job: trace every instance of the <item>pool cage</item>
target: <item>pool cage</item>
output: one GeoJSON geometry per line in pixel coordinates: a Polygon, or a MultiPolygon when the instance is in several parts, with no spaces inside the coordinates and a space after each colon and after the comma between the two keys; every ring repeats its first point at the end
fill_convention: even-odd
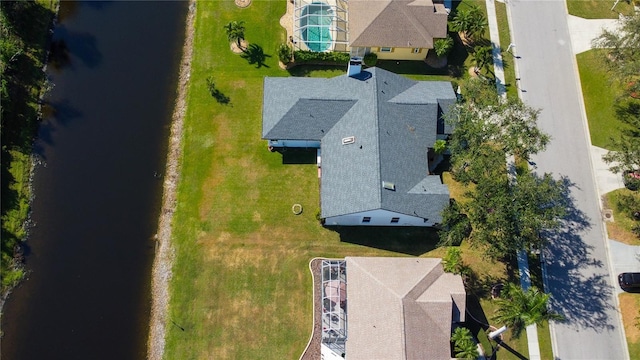
{"type": "Polygon", "coordinates": [[[343,260],[322,260],[322,344],[327,347],[336,354],[345,354],[345,343],[347,336],[347,313],[346,262],[343,260]]]}
{"type": "Polygon", "coordinates": [[[291,40],[296,50],[304,50],[317,52],[334,51],[347,51],[348,42],[347,19],[347,0],[294,0],[293,25],[293,35],[291,40]]]}

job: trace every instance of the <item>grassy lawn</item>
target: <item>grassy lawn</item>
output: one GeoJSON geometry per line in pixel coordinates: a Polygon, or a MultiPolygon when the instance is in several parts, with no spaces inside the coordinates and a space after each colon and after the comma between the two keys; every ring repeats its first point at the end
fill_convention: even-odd
{"type": "MultiPolygon", "coordinates": [[[[498,23],[499,37],[502,50],[506,50],[511,42],[511,38],[507,15],[506,4],[496,1],[495,4],[497,21],[498,23]]],[[[515,74],[514,61],[516,61],[512,54],[505,51],[502,56],[505,79],[505,86],[507,90],[507,96],[511,98],[518,98],[518,90],[516,86],[515,78],[516,78],[515,74]]]]}
{"type": "MultiPolygon", "coordinates": [[[[297,161],[288,154],[270,153],[260,138],[263,76],[289,76],[288,72],[279,69],[274,49],[284,38],[284,33],[278,22],[285,10],[285,2],[255,2],[247,9],[238,9],[232,1],[198,2],[195,45],[183,144],[182,177],[178,192],[178,204],[174,222],[174,243],[176,251],[169,318],[184,329],[169,324],[165,358],[176,359],[223,358],[264,359],[298,358],[309,339],[312,322],[311,279],[308,268],[309,259],[317,256],[340,257],[351,255],[371,256],[378,255],[396,256],[409,254],[429,256],[437,241],[434,230],[417,234],[402,230],[393,237],[383,232],[359,232],[324,229],[315,218],[320,205],[316,164],[283,164],[297,161]],[[258,67],[231,53],[222,26],[230,20],[246,20],[246,40],[263,48],[265,55],[264,66],[258,67]],[[205,79],[212,75],[217,88],[231,100],[228,105],[218,104],[208,92],[205,79]],[[293,203],[303,204],[304,212],[297,216],[291,212],[293,203]]],[[[345,72],[340,68],[323,71],[296,69],[291,71],[311,76],[334,76],[345,72]]]]}
{"type": "Polygon", "coordinates": [[[569,14],[589,19],[617,19],[619,13],[628,15],[632,13],[633,9],[632,5],[623,0],[618,3],[612,11],[615,0],[567,0],[567,6],[569,14]]]}
{"type": "MultiPolygon", "coordinates": [[[[315,217],[319,209],[319,194],[316,164],[307,160],[315,155],[301,152],[270,153],[260,138],[263,76],[313,76],[330,77],[345,73],[343,67],[297,67],[288,71],[279,69],[275,49],[286,38],[278,21],[285,11],[285,3],[257,1],[245,9],[238,9],[232,1],[197,2],[196,36],[183,138],[182,178],[178,190],[178,202],[174,222],[173,242],[176,250],[166,342],[165,357],[169,359],[291,359],[299,357],[308,341],[312,324],[311,278],[307,264],[313,257],[376,256],[443,256],[445,249],[436,247],[438,233],[429,229],[389,229],[322,228],[315,217]],[[247,41],[260,47],[265,55],[257,65],[231,53],[223,27],[230,20],[245,20],[247,41]],[[206,79],[211,75],[217,89],[231,100],[228,104],[220,104],[208,93],[206,79]],[[294,203],[303,204],[302,215],[294,215],[290,209],[294,203]]],[[[505,265],[485,262],[478,251],[463,244],[463,259],[487,282],[505,277],[505,265]]],[[[423,79],[452,80],[448,75],[431,75],[418,72],[413,77],[423,79]]],[[[455,197],[463,190],[451,189],[455,197]]],[[[411,64],[403,64],[411,73],[411,64]]]]}
{"type": "Polygon", "coordinates": [[[640,294],[634,293],[623,293],[619,295],[620,306],[630,355],[631,359],[640,359],[640,328],[636,326],[637,320],[636,318],[639,316],[638,309],[640,309],[640,294]]]}
{"type": "Polygon", "coordinates": [[[609,238],[631,245],[640,245],[640,239],[630,231],[635,222],[627,212],[623,212],[617,205],[618,201],[617,200],[621,194],[634,194],[639,197],[640,195],[625,188],[621,188],[605,194],[605,207],[613,210],[613,217],[614,221],[605,223],[608,233],[609,238]]]}
{"type": "Polygon", "coordinates": [[[610,76],[604,68],[602,59],[605,55],[603,50],[591,50],[577,55],[577,60],[584,99],[586,112],[588,120],[592,144],[596,146],[611,150],[617,150],[611,147],[610,139],[620,137],[620,127],[624,125],[616,118],[614,105],[617,97],[620,93],[619,89],[609,80],[610,76]]]}

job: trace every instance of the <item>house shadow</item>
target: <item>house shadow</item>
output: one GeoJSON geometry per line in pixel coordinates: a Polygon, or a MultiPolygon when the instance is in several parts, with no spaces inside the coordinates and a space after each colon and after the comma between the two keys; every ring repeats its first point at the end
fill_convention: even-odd
{"type": "Polygon", "coordinates": [[[584,191],[566,178],[563,178],[567,213],[563,221],[563,225],[558,231],[546,231],[540,235],[548,239],[548,244],[542,251],[546,273],[546,284],[551,295],[550,304],[552,310],[564,316],[564,323],[592,328],[598,332],[608,331],[614,328],[609,315],[615,314],[615,308],[610,301],[614,290],[610,283],[608,270],[601,261],[593,259],[589,255],[595,250],[582,239],[588,236],[601,236],[587,232],[591,229],[591,219],[576,207],[572,192],[584,191]]]}
{"type": "Polygon", "coordinates": [[[409,255],[419,256],[435,249],[438,243],[438,234],[436,229],[423,227],[404,227],[382,226],[324,226],[329,230],[334,231],[339,234],[340,241],[409,255]]]}
{"type": "Polygon", "coordinates": [[[281,148],[273,150],[282,155],[282,163],[288,165],[317,164],[317,150],[314,148],[281,148]]]}

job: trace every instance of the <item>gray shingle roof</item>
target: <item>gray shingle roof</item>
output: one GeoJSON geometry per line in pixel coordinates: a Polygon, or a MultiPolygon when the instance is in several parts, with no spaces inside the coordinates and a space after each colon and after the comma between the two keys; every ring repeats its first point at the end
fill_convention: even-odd
{"type": "Polygon", "coordinates": [[[440,212],[449,200],[449,192],[438,176],[428,175],[427,149],[434,144],[439,123],[438,114],[445,110],[438,104],[449,104],[456,100],[450,82],[417,82],[375,67],[367,70],[372,76],[364,82],[344,75],[329,79],[291,78],[264,78],[263,138],[274,140],[321,140],[322,152],[321,208],[323,218],[377,209],[383,209],[440,222],[440,212]],[[395,183],[396,191],[383,189],[382,180],[395,183]],[[354,144],[342,145],[342,138],[355,136],[354,144]]]}

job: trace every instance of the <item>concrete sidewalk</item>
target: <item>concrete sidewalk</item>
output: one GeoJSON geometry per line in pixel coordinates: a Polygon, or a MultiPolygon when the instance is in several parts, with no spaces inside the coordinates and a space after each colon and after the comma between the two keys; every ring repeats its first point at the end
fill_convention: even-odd
{"type": "MultiPolygon", "coordinates": [[[[496,85],[498,94],[501,98],[506,99],[506,92],[504,72],[504,68],[501,53],[501,47],[495,5],[494,0],[486,0],[487,17],[494,63],[494,72],[496,81],[496,85]]],[[[531,360],[540,360],[541,356],[536,323],[526,327],[529,358],[531,360]]],[[[531,281],[529,275],[529,269],[528,260],[525,252],[522,251],[518,253],[518,263],[521,283],[521,287],[527,291],[531,286],[531,281]]],[[[512,166],[508,167],[515,170],[514,159],[511,155],[507,160],[512,166]]],[[[511,47],[509,43],[507,46],[511,47]]]]}

